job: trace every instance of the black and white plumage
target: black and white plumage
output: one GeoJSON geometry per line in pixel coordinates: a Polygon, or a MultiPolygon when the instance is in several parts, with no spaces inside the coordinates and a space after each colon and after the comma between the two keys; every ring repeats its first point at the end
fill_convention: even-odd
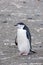
{"type": "Polygon", "coordinates": [[[35,53],[36,52],[32,51],[31,40],[31,36],[29,28],[23,23],[18,23],[14,26],[17,26],[17,34],[15,40],[15,44],[18,45],[18,48],[21,54],[27,55],[31,52],[35,53]]]}

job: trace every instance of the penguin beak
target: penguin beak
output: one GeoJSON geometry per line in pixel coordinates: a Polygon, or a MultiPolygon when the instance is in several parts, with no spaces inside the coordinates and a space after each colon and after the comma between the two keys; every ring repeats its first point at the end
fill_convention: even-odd
{"type": "Polygon", "coordinates": [[[18,24],[14,25],[14,26],[18,26],[16,25],[18,24]]]}

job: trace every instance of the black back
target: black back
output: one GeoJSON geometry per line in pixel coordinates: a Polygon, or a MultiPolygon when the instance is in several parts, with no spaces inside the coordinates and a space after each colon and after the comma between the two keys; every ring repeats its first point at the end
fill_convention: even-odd
{"type": "Polygon", "coordinates": [[[31,42],[31,34],[29,28],[25,25],[23,29],[27,30],[26,31],[27,38],[29,39],[30,45],[30,51],[32,49],[31,42]]]}

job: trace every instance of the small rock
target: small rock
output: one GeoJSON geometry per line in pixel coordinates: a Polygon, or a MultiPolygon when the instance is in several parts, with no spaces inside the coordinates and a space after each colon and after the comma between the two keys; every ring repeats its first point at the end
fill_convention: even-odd
{"type": "Polygon", "coordinates": [[[39,1],[41,0],[37,0],[39,1]]]}
{"type": "Polygon", "coordinates": [[[24,4],[27,2],[23,1],[24,4]]]}
{"type": "Polygon", "coordinates": [[[29,19],[33,19],[31,18],[26,18],[29,19]]]}
{"type": "Polygon", "coordinates": [[[4,22],[3,20],[3,23],[7,23],[6,19],[4,22]]]}
{"type": "Polygon", "coordinates": [[[38,46],[41,48],[43,46],[38,46]]]}
{"type": "Polygon", "coordinates": [[[42,25],[43,25],[43,24],[39,24],[42,25]]]}
{"type": "Polygon", "coordinates": [[[9,13],[8,16],[11,16],[9,13]]]}

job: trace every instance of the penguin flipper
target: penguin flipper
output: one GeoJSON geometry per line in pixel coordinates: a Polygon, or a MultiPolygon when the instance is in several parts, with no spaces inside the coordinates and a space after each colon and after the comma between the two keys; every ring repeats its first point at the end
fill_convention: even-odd
{"type": "Polygon", "coordinates": [[[17,35],[15,39],[15,44],[18,45],[17,42],[17,35]]]}

